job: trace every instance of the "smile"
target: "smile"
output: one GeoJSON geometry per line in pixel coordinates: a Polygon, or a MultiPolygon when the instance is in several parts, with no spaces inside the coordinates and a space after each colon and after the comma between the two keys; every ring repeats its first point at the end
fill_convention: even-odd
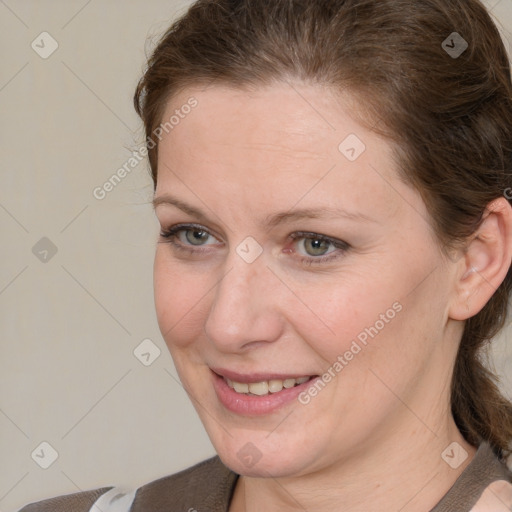
{"type": "Polygon", "coordinates": [[[284,389],[289,389],[306,382],[313,378],[312,376],[304,376],[306,377],[292,378],[288,378],[284,380],[274,379],[248,383],[246,382],[238,382],[224,377],[224,379],[230,388],[236,392],[242,394],[262,396],[274,393],[278,393],[284,389]]]}
{"type": "Polygon", "coordinates": [[[296,401],[299,394],[312,385],[319,376],[313,375],[292,376],[292,375],[262,373],[242,374],[222,369],[211,371],[213,387],[220,403],[227,410],[238,415],[249,416],[258,416],[270,414],[296,401]]]}

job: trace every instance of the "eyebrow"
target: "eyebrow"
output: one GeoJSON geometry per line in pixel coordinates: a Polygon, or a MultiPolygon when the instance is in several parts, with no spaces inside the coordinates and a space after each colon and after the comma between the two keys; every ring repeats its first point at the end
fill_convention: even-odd
{"type": "MultiPolygon", "coordinates": [[[[365,222],[377,222],[377,220],[364,214],[357,212],[351,212],[342,208],[321,207],[317,208],[313,208],[295,209],[288,211],[271,214],[265,217],[263,224],[265,228],[272,228],[280,224],[297,220],[329,218],[336,218],[341,217],[356,221],[365,222]]],[[[155,210],[158,205],[172,205],[186,213],[203,221],[209,221],[208,216],[199,209],[169,195],[162,195],[153,199],[152,203],[155,210]]]]}

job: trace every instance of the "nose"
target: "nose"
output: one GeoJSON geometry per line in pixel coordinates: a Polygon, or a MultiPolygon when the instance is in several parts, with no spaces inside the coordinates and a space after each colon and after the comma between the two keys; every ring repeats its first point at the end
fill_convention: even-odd
{"type": "Polygon", "coordinates": [[[283,300],[278,291],[282,284],[268,268],[265,262],[264,253],[257,259],[250,264],[245,261],[234,252],[226,266],[227,271],[216,287],[208,315],[204,326],[204,330],[209,341],[214,344],[218,351],[226,353],[241,353],[266,343],[271,343],[279,339],[283,329],[283,317],[279,310],[283,300]]]}

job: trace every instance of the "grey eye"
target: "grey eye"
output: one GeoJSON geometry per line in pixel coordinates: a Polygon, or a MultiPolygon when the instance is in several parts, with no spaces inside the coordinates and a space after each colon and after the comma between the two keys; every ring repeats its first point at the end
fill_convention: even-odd
{"type": "Polygon", "coordinates": [[[303,244],[304,244],[304,248],[307,254],[311,256],[321,256],[326,254],[330,245],[331,247],[332,243],[326,240],[317,239],[313,238],[305,238],[303,244]]]}
{"type": "Polygon", "coordinates": [[[185,236],[188,243],[192,245],[205,245],[200,242],[207,241],[210,234],[205,231],[197,229],[188,229],[183,231],[185,232],[185,236]]]}

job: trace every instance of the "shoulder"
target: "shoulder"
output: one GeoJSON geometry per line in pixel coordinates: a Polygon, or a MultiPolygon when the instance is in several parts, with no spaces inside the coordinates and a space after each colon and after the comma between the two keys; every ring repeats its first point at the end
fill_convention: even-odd
{"type": "Polygon", "coordinates": [[[141,512],[149,510],[154,510],[159,507],[164,507],[169,511],[207,510],[213,512],[226,510],[228,504],[238,476],[223,464],[218,456],[216,456],[199,463],[178,473],[151,482],[138,489],[132,508],[132,512],[141,512]]]}
{"type": "MultiPolygon", "coordinates": [[[[217,456],[201,462],[178,473],[161,478],[144,485],[137,490],[131,509],[132,512],[165,509],[170,512],[194,509],[214,512],[218,510],[225,510],[231,496],[236,480],[238,476],[225,466],[217,456]]],[[[88,512],[98,498],[109,491],[112,487],[97,489],[53,498],[26,505],[17,512],[88,512]]]]}
{"type": "Polygon", "coordinates": [[[479,447],[473,459],[465,469],[448,492],[431,512],[451,512],[455,510],[471,510],[471,512],[497,512],[504,509],[498,507],[482,508],[482,500],[487,500],[489,494],[493,495],[496,500],[496,490],[502,495],[512,492],[512,474],[503,461],[499,459],[488,442],[482,442],[479,447]]]}
{"type": "Polygon", "coordinates": [[[89,491],[76,493],[52,498],[27,505],[17,511],[19,512],[88,512],[96,500],[113,487],[106,487],[89,491]]]}

